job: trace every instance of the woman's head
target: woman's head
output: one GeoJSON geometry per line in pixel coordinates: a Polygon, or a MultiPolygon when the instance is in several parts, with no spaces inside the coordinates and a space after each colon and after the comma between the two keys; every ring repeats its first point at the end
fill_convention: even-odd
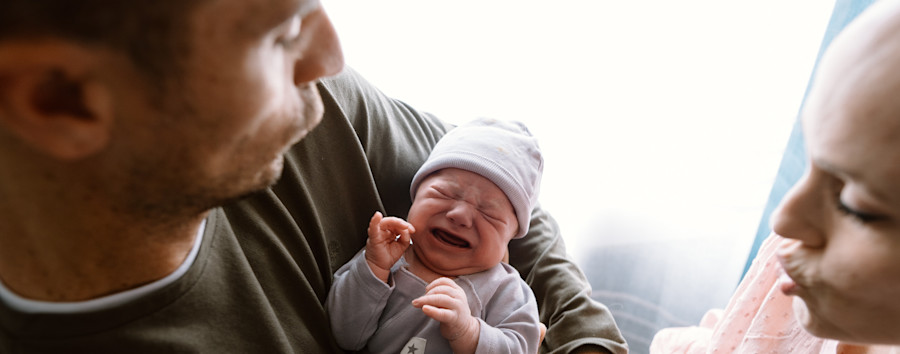
{"type": "Polygon", "coordinates": [[[772,219],[775,233],[790,239],[780,251],[779,256],[790,279],[783,282],[782,291],[795,296],[795,312],[799,321],[816,336],[865,343],[900,344],[900,218],[900,77],[900,1],[886,0],[874,5],[837,38],[822,61],[801,118],[810,162],[807,173],[784,200],[772,219]]]}

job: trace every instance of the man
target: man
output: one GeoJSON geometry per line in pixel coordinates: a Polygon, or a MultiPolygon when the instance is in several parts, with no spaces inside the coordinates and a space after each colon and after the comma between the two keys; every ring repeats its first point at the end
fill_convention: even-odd
{"type": "MultiPolygon", "coordinates": [[[[349,70],[332,79],[319,80],[342,71],[342,54],[333,27],[317,1],[299,0],[117,1],[7,0],[0,7],[0,277],[0,352],[308,352],[339,352],[330,333],[323,305],[334,271],[365,244],[365,222],[375,209],[403,217],[410,203],[406,189],[415,170],[448,126],[384,96],[349,70]]],[[[535,291],[548,330],[544,350],[625,352],[626,346],[605,307],[589,300],[589,287],[578,268],[567,259],[555,222],[545,212],[536,208],[529,237],[510,246],[510,259],[535,291]]]]}

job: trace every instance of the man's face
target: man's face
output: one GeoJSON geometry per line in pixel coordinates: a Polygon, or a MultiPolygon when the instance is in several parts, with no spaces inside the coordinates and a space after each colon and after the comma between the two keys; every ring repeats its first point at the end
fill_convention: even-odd
{"type": "Polygon", "coordinates": [[[518,222],[512,205],[502,190],[489,180],[473,172],[448,167],[424,179],[419,187],[408,217],[409,222],[415,227],[416,233],[412,235],[412,248],[418,260],[431,270],[444,276],[453,276],[469,274],[489,269],[499,263],[505,255],[508,243],[518,230],[518,222]]]}
{"type": "Polygon", "coordinates": [[[124,186],[123,194],[129,195],[131,207],[142,213],[167,213],[198,212],[230,199],[272,185],[280,175],[285,151],[315,127],[322,118],[322,103],[315,85],[316,79],[339,72],[343,65],[342,54],[333,28],[317,1],[293,0],[215,0],[202,4],[189,18],[188,48],[178,64],[183,75],[170,81],[159,99],[151,99],[146,89],[137,91],[124,82],[117,115],[119,120],[110,151],[121,152],[114,161],[124,166],[122,178],[131,184],[124,186]]]}

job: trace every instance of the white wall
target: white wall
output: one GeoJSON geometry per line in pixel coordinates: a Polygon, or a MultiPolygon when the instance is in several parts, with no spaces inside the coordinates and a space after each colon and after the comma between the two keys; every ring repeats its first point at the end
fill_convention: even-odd
{"type": "MultiPolygon", "coordinates": [[[[834,1],[792,0],[723,1],[719,0],[546,1],[480,0],[433,1],[421,0],[326,0],[324,4],[340,34],[348,63],[388,94],[448,120],[462,122],[478,116],[523,120],[540,140],[545,154],[545,174],[541,202],[560,222],[571,256],[585,268],[598,294],[606,292],[608,305],[622,318],[636,314],[633,303],[641,302],[670,319],[663,324],[694,322],[707,307],[723,306],[738,280],[815,59],[834,1]],[[662,287],[647,289],[630,278],[654,273],[662,287]],[[633,297],[630,301],[611,303],[617,296],[633,297]],[[692,307],[682,307],[686,295],[692,307]]],[[[642,353],[646,334],[630,333],[634,352],[642,353]]],[[[663,323],[650,319],[648,328],[663,323]]]]}

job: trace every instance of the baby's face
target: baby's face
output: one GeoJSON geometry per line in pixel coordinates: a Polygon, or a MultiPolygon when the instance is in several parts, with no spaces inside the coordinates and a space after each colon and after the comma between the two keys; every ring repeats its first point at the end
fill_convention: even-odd
{"type": "Polygon", "coordinates": [[[802,121],[810,163],[806,174],[785,199],[773,218],[773,228],[777,234],[790,238],[778,255],[786,272],[793,280],[783,279],[782,291],[795,296],[795,312],[800,322],[812,333],[818,336],[857,342],[900,344],[900,208],[900,25],[890,27],[889,34],[874,41],[865,41],[855,36],[834,45],[839,54],[826,56],[820,67],[820,74],[807,102],[802,121]]]}
{"type": "Polygon", "coordinates": [[[474,273],[491,268],[500,262],[507,250],[507,245],[519,228],[513,207],[503,191],[489,180],[475,173],[448,167],[427,177],[419,186],[407,219],[417,231],[412,237],[413,243],[412,248],[419,261],[434,272],[446,276],[454,276],[474,273]]]}

